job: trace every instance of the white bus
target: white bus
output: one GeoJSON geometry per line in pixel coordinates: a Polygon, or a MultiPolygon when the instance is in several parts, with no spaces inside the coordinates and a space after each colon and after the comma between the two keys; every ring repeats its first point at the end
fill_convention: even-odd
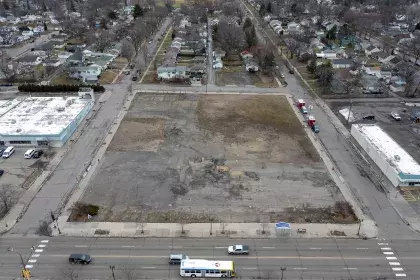
{"type": "Polygon", "coordinates": [[[180,272],[180,276],[187,277],[193,277],[191,278],[200,277],[212,277],[223,278],[228,277],[230,278],[235,277],[235,269],[233,261],[211,261],[199,259],[190,259],[181,261],[180,272]]]}

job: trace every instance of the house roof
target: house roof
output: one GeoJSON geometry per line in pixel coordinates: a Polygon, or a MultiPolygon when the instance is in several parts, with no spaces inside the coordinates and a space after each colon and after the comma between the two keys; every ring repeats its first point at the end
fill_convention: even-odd
{"type": "Polygon", "coordinates": [[[69,57],[69,60],[80,61],[84,60],[83,59],[83,53],[79,51],[77,52],[76,52],[69,57]]]}
{"type": "Polygon", "coordinates": [[[36,55],[28,55],[26,56],[21,57],[16,61],[21,62],[34,62],[40,57],[36,55]]]}
{"type": "Polygon", "coordinates": [[[332,64],[341,65],[351,65],[353,63],[352,60],[348,59],[334,59],[333,61],[332,59],[332,64]]]}
{"type": "Polygon", "coordinates": [[[401,60],[401,59],[396,56],[389,61],[389,62],[395,65],[396,64],[402,61],[401,60]]]}
{"type": "Polygon", "coordinates": [[[373,55],[378,58],[384,58],[382,59],[389,57],[390,55],[384,52],[380,51],[381,52],[377,52],[373,55]]]}
{"type": "Polygon", "coordinates": [[[366,49],[367,51],[371,51],[375,49],[376,49],[378,48],[372,45],[368,46],[366,49]]]}

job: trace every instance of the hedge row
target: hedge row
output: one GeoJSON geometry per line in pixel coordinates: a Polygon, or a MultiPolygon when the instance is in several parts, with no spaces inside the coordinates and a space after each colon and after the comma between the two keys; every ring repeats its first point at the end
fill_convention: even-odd
{"type": "Polygon", "coordinates": [[[18,90],[22,92],[76,92],[78,91],[80,87],[88,87],[92,88],[95,92],[104,92],[105,90],[104,86],[98,85],[64,85],[66,84],[60,85],[44,85],[28,84],[24,84],[19,86],[18,85],[18,90]]]}

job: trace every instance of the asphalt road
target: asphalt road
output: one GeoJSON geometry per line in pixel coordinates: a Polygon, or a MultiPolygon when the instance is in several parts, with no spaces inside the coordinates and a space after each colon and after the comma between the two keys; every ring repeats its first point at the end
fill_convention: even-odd
{"type": "MultiPolygon", "coordinates": [[[[340,171],[342,176],[361,205],[364,213],[374,219],[378,226],[380,237],[392,239],[419,239],[419,235],[411,230],[402,220],[389,201],[385,192],[368,178],[362,170],[370,170],[366,164],[354,150],[347,139],[338,133],[330,118],[321,107],[316,104],[314,97],[308,94],[308,90],[302,87],[301,83],[296,73],[293,75],[288,72],[283,60],[276,51],[276,61],[277,65],[281,65],[286,80],[288,84],[287,89],[296,99],[300,98],[304,99],[308,106],[313,104],[313,110],[309,113],[314,116],[320,126],[321,132],[317,135],[326,149],[327,152],[340,171]]],[[[260,37],[262,32],[270,37],[271,33],[266,32],[260,28],[256,28],[257,35],[260,37]]],[[[253,10],[248,10],[255,25],[256,19],[253,10]]],[[[275,46],[274,39],[270,40],[275,46]]],[[[298,71],[306,70],[301,68],[298,71]]]]}
{"type": "Polygon", "coordinates": [[[168,265],[168,257],[170,253],[183,253],[192,258],[216,260],[234,260],[239,279],[280,279],[280,268],[285,266],[284,279],[394,279],[396,273],[407,275],[400,279],[420,279],[419,256],[416,252],[420,251],[420,242],[388,242],[374,240],[326,239],[259,239],[245,240],[223,239],[156,239],[152,238],[126,239],[107,238],[109,239],[56,237],[54,238],[2,238],[0,245],[0,257],[1,279],[12,279],[20,274],[20,259],[16,252],[21,253],[26,261],[31,246],[35,246],[38,250],[30,259],[29,265],[33,279],[64,279],[63,271],[72,270],[79,275],[78,279],[111,279],[110,265],[115,265],[115,279],[125,279],[124,270],[128,270],[137,276],[132,279],[180,279],[177,265],[168,265]],[[226,252],[227,245],[244,244],[250,245],[251,251],[250,256],[229,256],[226,252]],[[86,253],[92,255],[93,261],[88,265],[72,265],[68,263],[69,253],[86,253]],[[14,247],[14,252],[7,252],[8,247],[14,247]],[[397,258],[393,260],[386,260],[390,256],[397,258]],[[383,253],[392,252],[392,256],[383,253]],[[402,270],[392,270],[398,267],[402,270]]]}
{"type": "Polygon", "coordinates": [[[5,49],[6,53],[13,59],[17,58],[23,54],[29,51],[30,49],[43,44],[49,41],[49,37],[50,37],[52,33],[59,33],[57,32],[53,32],[51,33],[42,35],[36,38],[35,42],[31,43],[29,42],[21,46],[17,47],[9,48],[5,49]]]}

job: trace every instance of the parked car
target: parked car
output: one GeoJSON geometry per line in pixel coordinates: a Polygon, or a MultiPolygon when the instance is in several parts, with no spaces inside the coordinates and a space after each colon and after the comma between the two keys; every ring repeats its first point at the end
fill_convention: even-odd
{"type": "Polygon", "coordinates": [[[245,255],[249,254],[249,246],[243,245],[233,245],[228,247],[228,254],[233,255],[245,255]]]}
{"type": "Polygon", "coordinates": [[[375,116],[373,115],[367,115],[362,118],[365,120],[374,120],[375,118],[375,116]]]}
{"type": "Polygon", "coordinates": [[[5,150],[4,148],[0,148],[0,158],[5,150]]]}
{"type": "Polygon", "coordinates": [[[0,169],[0,175],[1,177],[4,173],[4,170],[0,169]]]}
{"type": "Polygon", "coordinates": [[[35,152],[35,150],[34,149],[30,149],[26,151],[24,155],[24,158],[27,159],[31,159],[33,155],[35,152]]]}
{"type": "Polygon", "coordinates": [[[132,81],[137,81],[138,78],[135,74],[132,78],[132,81]]]}
{"type": "Polygon", "coordinates": [[[129,70],[125,70],[124,73],[125,75],[129,75],[130,73],[130,71],[129,70]]]}
{"type": "Polygon", "coordinates": [[[391,115],[395,120],[400,121],[401,119],[400,115],[396,112],[391,112],[391,115]]]}
{"type": "Polygon", "coordinates": [[[2,157],[4,158],[8,158],[13,154],[15,150],[13,146],[9,146],[9,148],[8,146],[4,152],[3,150],[2,157]]]}
{"type": "Polygon", "coordinates": [[[289,72],[290,74],[294,74],[294,70],[290,69],[289,72]]]}
{"type": "Polygon", "coordinates": [[[282,78],[285,78],[284,74],[280,74],[281,79],[282,78]]]}
{"type": "Polygon", "coordinates": [[[187,259],[189,259],[189,257],[183,254],[171,254],[169,258],[169,264],[180,264],[182,260],[187,259]]]}
{"type": "Polygon", "coordinates": [[[71,254],[69,257],[69,262],[72,264],[80,263],[81,264],[88,264],[90,263],[92,259],[90,255],[84,254],[71,254]]]}
{"type": "Polygon", "coordinates": [[[36,150],[33,155],[33,158],[40,158],[43,154],[44,152],[41,150],[36,150]]]}
{"type": "Polygon", "coordinates": [[[319,133],[320,130],[318,125],[313,125],[311,128],[314,133],[319,133]]]}

